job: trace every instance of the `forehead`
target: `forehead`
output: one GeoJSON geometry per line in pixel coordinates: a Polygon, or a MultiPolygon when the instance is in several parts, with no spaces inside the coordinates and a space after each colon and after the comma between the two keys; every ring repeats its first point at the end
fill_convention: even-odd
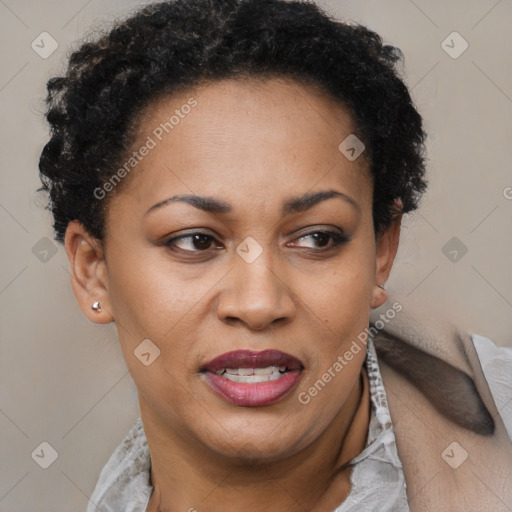
{"type": "Polygon", "coordinates": [[[264,202],[290,195],[295,190],[303,193],[314,187],[316,182],[324,181],[323,189],[336,185],[345,186],[344,192],[359,195],[372,185],[364,152],[356,161],[350,161],[339,149],[340,143],[354,132],[353,120],[344,106],[330,97],[318,87],[301,84],[291,79],[280,77],[263,79],[230,79],[204,84],[170,95],[161,97],[143,112],[136,127],[137,138],[131,150],[138,154],[144,151],[144,156],[137,162],[120,197],[127,193],[134,201],[150,205],[175,193],[243,197],[243,201],[264,202]]]}

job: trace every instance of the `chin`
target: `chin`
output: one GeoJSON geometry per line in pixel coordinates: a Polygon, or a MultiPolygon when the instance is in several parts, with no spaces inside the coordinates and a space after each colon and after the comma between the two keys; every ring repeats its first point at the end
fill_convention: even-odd
{"type": "Polygon", "coordinates": [[[236,426],[223,421],[222,426],[215,422],[215,432],[210,431],[208,436],[205,440],[205,428],[195,434],[201,436],[201,441],[213,451],[225,457],[235,459],[267,462],[291,455],[302,448],[298,447],[304,442],[302,433],[304,429],[295,422],[289,423],[286,415],[262,418],[261,421],[238,421],[236,426]]]}

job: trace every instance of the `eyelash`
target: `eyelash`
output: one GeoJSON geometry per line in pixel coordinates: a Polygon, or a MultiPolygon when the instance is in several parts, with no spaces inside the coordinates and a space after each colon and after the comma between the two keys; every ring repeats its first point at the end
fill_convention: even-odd
{"type": "MultiPolygon", "coordinates": [[[[325,230],[317,230],[301,235],[298,240],[317,234],[321,234],[329,236],[333,241],[330,247],[325,247],[317,249],[311,248],[305,248],[317,253],[329,251],[337,247],[341,246],[350,241],[349,237],[333,231],[325,230]]],[[[171,248],[173,244],[180,240],[187,239],[192,239],[194,236],[201,235],[205,236],[213,240],[216,238],[211,235],[200,231],[196,231],[186,235],[184,235],[170,239],[164,242],[164,245],[172,250],[177,250],[171,248]]],[[[178,252],[193,253],[206,253],[211,249],[201,250],[196,250],[192,251],[184,249],[177,248],[178,252]]]]}

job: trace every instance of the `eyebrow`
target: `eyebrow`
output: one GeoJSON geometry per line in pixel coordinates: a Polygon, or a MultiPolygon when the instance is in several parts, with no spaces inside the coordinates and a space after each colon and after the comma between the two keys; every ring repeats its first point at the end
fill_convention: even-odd
{"type": "MultiPolygon", "coordinates": [[[[350,205],[359,212],[361,211],[360,207],[352,197],[333,189],[314,193],[307,193],[298,197],[287,199],[283,204],[281,214],[283,217],[291,214],[305,211],[326,200],[333,198],[340,198],[350,205]]],[[[191,205],[198,209],[209,213],[218,214],[227,214],[233,212],[233,207],[228,203],[216,198],[193,195],[180,195],[170,197],[159,202],[150,207],[145,214],[175,202],[183,202],[191,205]]]]}

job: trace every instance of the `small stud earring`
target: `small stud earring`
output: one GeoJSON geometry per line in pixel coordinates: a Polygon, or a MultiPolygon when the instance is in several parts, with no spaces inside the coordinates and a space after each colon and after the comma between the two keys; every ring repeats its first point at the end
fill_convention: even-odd
{"type": "Polygon", "coordinates": [[[96,302],[93,303],[91,307],[92,309],[98,312],[102,311],[100,304],[97,300],[96,302]]]}

